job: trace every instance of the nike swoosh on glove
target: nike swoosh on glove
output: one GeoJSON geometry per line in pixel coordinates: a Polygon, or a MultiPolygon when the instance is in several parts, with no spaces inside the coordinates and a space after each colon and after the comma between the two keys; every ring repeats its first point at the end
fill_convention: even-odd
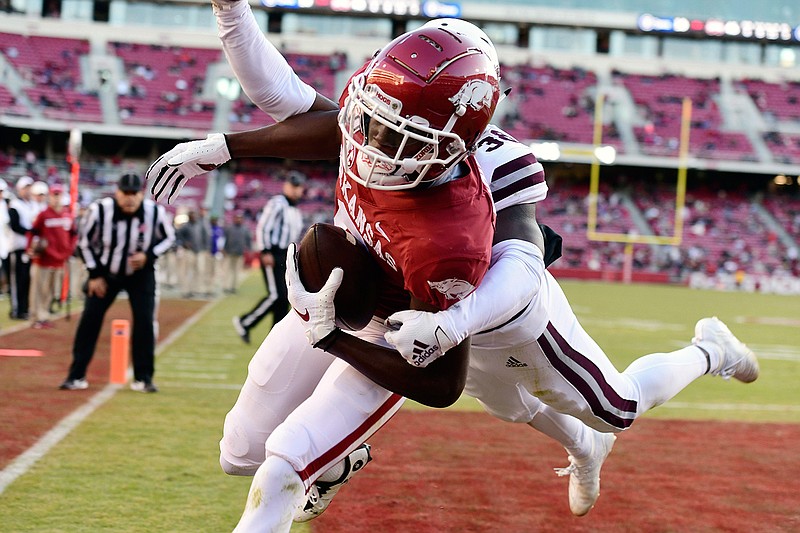
{"type": "Polygon", "coordinates": [[[450,326],[445,313],[440,311],[435,313],[415,310],[408,310],[394,313],[385,320],[385,325],[391,329],[383,335],[385,340],[397,350],[409,364],[423,368],[443,355],[449,350],[461,342],[450,326]]]}
{"type": "Polygon", "coordinates": [[[198,175],[206,173],[217,168],[231,159],[225,136],[221,133],[213,133],[208,135],[206,139],[187,142],[179,144],[161,156],[150,166],[145,175],[145,179],[152,183],[150,191],[156,201],[160,200],[166,195],[168,203],[172,203],[189,179],[198,175]]]}
{"type": "Polygon", "coordinates": [[[306,324],[306,337],[311,345],[315,346],[336,329],[334,298],[343,278],[343,270],[337,267],[332,270],[327,281],[319,292],[312,293],[307,291],[300,280],[296,259],[296,246],[293,242],[289,247],[287,255],[286,282],[288,290],[288,299],[294,310],[306,324]]]}

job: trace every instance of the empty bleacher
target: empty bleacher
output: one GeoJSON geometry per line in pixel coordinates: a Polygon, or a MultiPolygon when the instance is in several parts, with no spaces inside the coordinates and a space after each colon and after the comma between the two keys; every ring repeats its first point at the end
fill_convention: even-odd
{"type": "MultiPolygon", "coordinates": [[[[549,140],[573,143],[589,144],[593,143],[594,99],[594,92],[597,82],[596,74],[579,68],[569,69],[561,69],[548,66],[536,67],[525,65],[502,68],[501,78],[513,89],[509,96],[514,105],[513,110],[501,118],[501,125],[514,137],[524,140],[549,140]]],[[[607,124],[604,130],[604,143],[614,145],[621,150],[622,145],[613,125],[607,124]]]]}
{"type": "Polygon", "coordinates": [[[222,59],[221,51],[217,49],[178,47],[113,42],[109,44],[109,53],[120,57],[124,64],[126,79],[118,90],[118,107],[123,124],[137,125],[186,127],[207,130],[211,128],[216,106],[214,101],[201,99],[201,94],[207,75],[208,66],[222,59]]]}
{"type": "MultiPolygon", "coordinates": [[[[31,36],[9,33],[0,33],[0,48],[6,60],[13,66],[24,81],[24,92],[33,104],[41,110],[44,117],[49,119],[69,121],[102,122],[102,113],[99,99],[96,93],[84,90],[80,65],[80,58],[89,52],[89,40],[55,37],[31,36]]],[[[30,114],[21,110],[18,103],[14,102],[12,112],[18,115],[26,116],[30,114]]]]}
{"type": "Polygon", "coordinates": [[[658,76],[633,74],[616,71],[612,75],[616,83],[621,84],[629,91],[638,109],[643,124],[634,126],[636,138],[645,154],[677,158],[680,144],[683,100],[688,97],[692,102],[688,152],[699,158],[752,161],[756,159],[753,147],[745,134],[741,132],[727,132],[722,130],[722,118],[716,99],[720,92],[720,81],[716,79],[694,79],[672,74],[658,76]]]}

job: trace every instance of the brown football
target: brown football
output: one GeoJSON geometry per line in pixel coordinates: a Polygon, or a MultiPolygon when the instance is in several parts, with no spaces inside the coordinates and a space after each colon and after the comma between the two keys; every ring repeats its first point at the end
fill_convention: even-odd
{"type": "Polygon", "coordinates": [[[310,227],[298,245],[298,266],[300,279],[307,291],[318,292],[327,280],[333,268],[340,267],[344,270],[342,283],[337,291],[334,300],[337,327],[353,331],[362,330],[371,320],[377,305],[378,286],[381,273],[368,251],[354,236],[342,228],[330,224],[318,223],[310,227]]]}

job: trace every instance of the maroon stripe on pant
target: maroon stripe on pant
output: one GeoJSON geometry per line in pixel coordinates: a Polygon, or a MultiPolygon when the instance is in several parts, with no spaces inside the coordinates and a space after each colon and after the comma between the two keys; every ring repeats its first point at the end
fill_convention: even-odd
{"type": "Polygon", "coordinates": [[[551,345],[551,342],[543,333],[537,341],[550,363],[573,385],[589,404],[593,414],[611,425],[620,429],[625,429],[633,423],[637,410],[637,401],[622,398],[608,383],[600,370],[592,361],[569,345],[567,341],[561,336],[552,323],[548,323],[547,330],[556,342],[556,346],[551,345]],[[631,418],[623,418],[616,414],[607,410],[589,383],[558,356],[562,355],[576,363],[590,375],[600,389],[607,402],[618,410],[633,415],[631,418]]]}
{"type": "Polygon", "coordinates": [[[364,439],[370,437],[366,433],[370,428],[388,412],[397,405],[397,403],[403,400],[402,396],[393,393],[386,402],[354,431],[335,446],[313,461],[304,469],[298,473],[304,482],[307,480],[316,472],[355,443],[359,443],[364,439]]]}

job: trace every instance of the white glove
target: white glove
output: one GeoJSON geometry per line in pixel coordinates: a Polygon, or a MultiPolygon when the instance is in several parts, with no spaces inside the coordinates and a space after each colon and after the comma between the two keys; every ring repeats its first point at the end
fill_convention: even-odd
{"type": "Polygon", "coordinates": [[[412,365],[423,368],[443,355],[449,350],[464,340],[455,333],[455,329],[444,310],[436,313],[413,310],[395,312],[386,319],[385,325],[392,329],[384,334],[385,340],[391,345],[412,365]]]}
{"type": "Polygon", "coordinates": [[[307,291],[300,280],[296,260],[296,246],[293,242],[289,247],[287,256],[286,282],[288,290],[288,299],[294,310],[307,325],[306,336],[310,344],[314,346],[336,329],[334,300],[335,294],[342,282],[344,271],[340,268],[334,268],[326,282],[319,292],[313,293],[307,291]]]}
{"type": "Polygon", "coordinates": [[[157,202],[166,195],[168,203],[172,203],[188,180],[200,174],[206,173],[217,168],[231,159],[224,133],[212,133],[204,140],[198,140],[179,144],[161,156],[150,166],[145,175],[146,180],[151,181],[151,194],[157,202]]]}

